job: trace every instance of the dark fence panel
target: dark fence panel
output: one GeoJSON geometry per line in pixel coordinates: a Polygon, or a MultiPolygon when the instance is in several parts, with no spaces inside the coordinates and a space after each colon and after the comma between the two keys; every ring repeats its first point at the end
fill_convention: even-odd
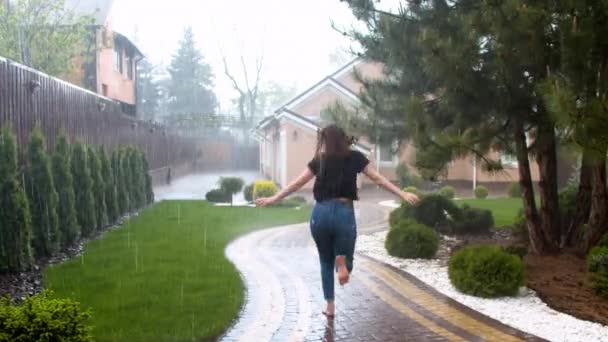
{"type": "MultiPolygon", "coordinates": [[[[72,140],[77,139],[92,145],[103,145],[109,152],[119,145],[135,145],[145,152],[150,164],[150,169],[160,169],[192,162],[202,155],[205,148],[204,139],[180,136],[160,125],[139,120],[124,114],[119,103],[86,90],[0,57],[0,126],[11,125],[16,133],[21,154],[33,128],[38,125],[46,136],[49,149],[53,149],[58,134],[63,131],[72,140]]],[[[213,161],[200,160],[200,163],[212,165],[213,161]]]]}

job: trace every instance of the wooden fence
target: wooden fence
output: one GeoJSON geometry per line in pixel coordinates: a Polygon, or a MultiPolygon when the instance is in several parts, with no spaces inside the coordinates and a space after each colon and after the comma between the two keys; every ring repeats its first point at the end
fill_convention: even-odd
{"type": "Polygon", "coordinates": [[[103,145],[109,152],[117,146],[130,144],[136,146],[146,153],[151,169],[162,170],[174,166],[193,164],[200,169],[228,168],[234,160],[216,161],[204,157],[211,154],[206,148],[208,139],[182,136],[158,124],[142,121],[122,113],[120,103],[0,57],[0,126],[11,125],[17,136],[21,156],[33,128],[37,126],[41,128],[47,139],[47,144],[51,152],[55,144],[56,138],[60,132],[64,132],[71,140],[77,139],[92,145],[103,145]]]}

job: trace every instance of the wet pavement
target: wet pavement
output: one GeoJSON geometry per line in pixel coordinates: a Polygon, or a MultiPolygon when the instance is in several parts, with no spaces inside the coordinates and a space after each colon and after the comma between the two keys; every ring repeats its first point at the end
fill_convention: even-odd
{"type": "MultiPolygon", "coordinates": [[[[242,273],[247,288],[246,303],[238,320],[220,341],[541,341],[541,339],[516,330],[466,307],[441,294],[407,273],[360,255],[355,255],[355,269],[349,283],[343,287],[336,285],[336,300],[337,312],[335,320],[329,321],[320,313],[324,308],[317,252],[306,223],[254,232],[233,242],[227,249],[227,255],[237,266],[242,273]]],[[[356,211],[359,234],[367,234],[386,229],[386,210],[375,204],[379,198],[372,194],[365,201],[357,203],[356,211]]]]}
{"type": "MultiPolygon", "coordinates": [[[[171,185],[158,186],[154,188],[155,197],[155,201],[177,199],[183,200],[186,199],[205,199],[205,195],[208,191],[219,188],[218,183],[220,177],[241,177],[246,185],[251,183],[257,180],[264,179],[257,171],[237,171],[231,172],[227,171],[225,172],[218,172],[193,174],[173,180],[171,185]]],[[[234,196],[235,203],[244,201],[243,194],[240,193],[234,196]]]]}

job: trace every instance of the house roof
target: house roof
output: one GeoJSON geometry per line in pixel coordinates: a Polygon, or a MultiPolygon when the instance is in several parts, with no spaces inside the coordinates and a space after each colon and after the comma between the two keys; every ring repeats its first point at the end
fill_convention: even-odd
{"type": "Polygon", "coordinates": [[[134,43],[127,37],[126,36],[114,31],[115,32],[113,32],[116,39],[125,43],[130,47],[135,50],[135,51],[139,56],[143,58],[145,56],[144,55],[134,43]]]}
{"type": "Polygon", "coordinates": [[[66,0],[65,4],[65,8],[72,11],[77,15],[92,15],[94,18],[94,24],[102,26],[105,25],[108,20],[113,3],[113,0],[66,0]]]}

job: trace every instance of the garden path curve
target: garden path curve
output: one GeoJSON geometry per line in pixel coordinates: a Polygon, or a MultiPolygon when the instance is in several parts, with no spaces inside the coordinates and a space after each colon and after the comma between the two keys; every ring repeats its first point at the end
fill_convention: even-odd
{"type": "MultiPolygon", "coordinates": [[[[320,274],[317,253],[306,223],[253,232],[238,239],[228,246],[227,255],[235,263],[242,274],[247,288],[246,302],[239,318],[228,332],[222,337],[222,341],[467,341],[542,341],[542,339],[514,329],[460,304],[429,287],[408,273],[360,255],[355,256],[355,269],[349,284],[343,288],[336,286],[337,317],[330,323],[322,314],[323,300],[320,285],[320,274]]],[[[368,234],[386,229],[386,211],[372,202],[359,202],[356,209],[359,234],[368,234]]]]}

